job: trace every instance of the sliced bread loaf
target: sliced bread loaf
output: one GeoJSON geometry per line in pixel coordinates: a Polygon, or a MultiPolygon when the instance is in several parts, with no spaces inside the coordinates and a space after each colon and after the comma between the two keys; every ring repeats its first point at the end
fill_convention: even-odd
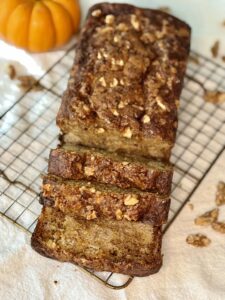
{"type": "Polygon", "coordinates": [[[35,230],[32,236],[31,245],[36,251],[45,256],[64,262],[71,262],[96,271],[107,271],[137,276],[146,276],[158,271],[162,264],[161,247],[161,242],[162,234],[161,227],[158,227],[138,222],[103,220],[102,219],[90,221],[76,219],[70,216],[66,215],[54,208],[48,207],[44,207],[35,230]]]}
{"type": "Polygon", "coordinates": [[[87,220],[98,219],[104,217],[108,219],[135,221],[151,222],[155,225],[160,225],[166,222],[169,210],[170,200],[168,196],[161,196],[156,194],[145,192],[141,192],[136,189],[128,189],[124,190],[110,185],[92,183],[85,181],[64,180],[59,177],[51,175],[44,176],[41,198],[42,204],[55,207],[59,209],[63,212],[69,215],[86,219],[87,220]]]}
{"type": "Polygon", "coordinates": [[[127,156],[87,147],[67,145],[63,145],[62,147],[52,150],[50,154],[48,170],[49,173],[55,175],[65,178],[65,179],[86,180],[115,185],[121,188],[137,188],[146,191],[156,192],[162,194],[170,194],[173,171],[172,165],[155,160],[147,159],[139,157],[127,156]]]}

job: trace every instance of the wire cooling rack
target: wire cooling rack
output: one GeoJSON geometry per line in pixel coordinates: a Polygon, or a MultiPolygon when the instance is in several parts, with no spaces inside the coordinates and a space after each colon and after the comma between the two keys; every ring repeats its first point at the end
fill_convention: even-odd
{"type": "MultiPolygon", "coordinates": [[[[56,115],[60,104],[62,91],[65,90],[74,55],[74,50],[70,48],[39,80],[43,86],[43,90],[37,92],[28,91],[16,98],[3,99],[0,105],[0,173],[0,189],[1,193],[0,202],[0,213],[9,218],[29,232],[34,230],[38,216],[41,211],[41,206],[38,201],[41,183],[41,174],[46,173],[49,150],[57,145],[59,131],[55,124],[56,115]]],[[[206,88],[214,90],[225,90],[225,69],[199,54],[195,53],[198,57],[199,64],[189,63],[187,72],[188,76],[185,81],[184,88],[182,95],[179,116],[179,125],[176,145],[172,157],[172,162],[176,165],[173,179],[172,198],[169,220],[166,230],[172,223],[210,169],[225,147],[225,103],[219,106],[207,103],[202,99],[203,91],[200,85],[193,81],[191,77],[203,83],[206,88]]],[[[95,273],[85,270],[106,285],[115,289],[123,288],[132,281],[132,277],[110,273],[95,273]]]]}

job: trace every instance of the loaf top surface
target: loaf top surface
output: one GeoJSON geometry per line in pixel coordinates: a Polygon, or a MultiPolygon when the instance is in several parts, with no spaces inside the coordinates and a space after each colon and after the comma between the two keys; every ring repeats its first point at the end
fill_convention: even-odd
{"type": "Polygon", "coordinates": [[[78,124],[83,128],[95,127],[99,132],[114,130],[118,131],[122,137],[129,138],[135,136],[141,138],[155,137],[174,143],[177,125],[177,110],[190,44],[190,29],[188,25],[174,17],[160,11],[140,8],[125,4],[112,4],[105,3],[96,5],[90,9],[86,23],[82,30],[80,38],[76,48],[76,56],[67,89],[64,95],[62,104],[56,121],[64,133],[68,131],[68,124],[78,124]]]}

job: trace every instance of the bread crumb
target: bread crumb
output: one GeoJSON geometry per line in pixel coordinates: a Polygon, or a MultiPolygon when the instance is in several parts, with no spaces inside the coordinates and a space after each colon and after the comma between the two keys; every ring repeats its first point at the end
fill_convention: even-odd
{"type": "Polygon", "coordinates": [[[10,79],[13,80],[15,79],[17,74],[16,71],[15,67],[13,65],[9,64],[7,70],[7,74],[8,74],[10,79]]]}
{"type": "Polygon", "coordinates": [[[225,234],[225,222],[216,222],[212,223],[212,229],[214,229],[214,230],[223,234],[225,234]]]}
{"type": "Polygon", "coordinates": [[[225,102],[225,92],[217,91],[210,91],[206,90],[203,97],[206,102],[209,102],[215,104],[220,104],[224,102],[225,102]]]}
{"type": "Polygon", "coordinates": [[[221,206],[221,205],[225,204],[225,182],[219,181],[218,185],[217,186],[216,198],[215,201],[217,206],[221,206]]]}
{"type": "Polygon", "coordinates": [[[189,208],[193,211],[194,209],[194,205],[192,203],[188,203],[189,208]]]}
{"type": "Polygon", "coordinates": [[[217,221],[219,213],[219,212],[218,208],[211,210],[203,214],[195,219],[194,221],[196,225],[205,226],[207,226],[217,221]]]}
{"type": "Polygon", "coordinates": [[[17,73],[15,67],[11,64],[8,65],[7,73],[11,80],[17,80],[19,81],[18,86],[22,89],[26,91],[26,90],[39,91],[44,89],[44,88],[40,83],[40,82],[30,75],[21,75],[17,76],[17,73]]]}
{"type": "Polygon", "coordinates": [[[43,86],[41,85],[39,81],[36,80],[33,76],[29,75],[21,75],[23,76],[18,76],[17,79],[18,79],[20,83],[19,82],[19,87],[25,90],[29,90],[38,91],[43,90],[43,86]]]}
{"type": "Polygon", "coordinates": [[[206,236],[202,234],[198,233],[199,234],[191,234],[187,236],[186,241],[189,244],[196,247],[207,247],[211,242],[211,240],[206,236]]]}
{"type": "Polygon", "coordinates": [[[199,65],[200,64],[198,55],[192,53],[192,54],[189,55],[189,61],[195,64],[199,65]]]}
{"type": "Polygon", "coordinates": [[[218,56],[220,43],[218,39],[216,42],[215,40],[215,42],[211,48],[211,52],[213,57],[216,58],[218,56]]]}

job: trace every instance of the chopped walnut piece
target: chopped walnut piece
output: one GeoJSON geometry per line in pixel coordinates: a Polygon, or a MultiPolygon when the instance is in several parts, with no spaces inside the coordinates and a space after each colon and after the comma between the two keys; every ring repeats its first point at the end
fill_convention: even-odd
{"type": "Polygon", "coordinates": [[[119,209],[117,209],[115,213],[116,217],[117,220],[121,220],[123,216],[122,211],[119,209]]]}
{"type": "Polygon", "coordinates": [[[204,94],[204,98],[206,102],[209,102],[215,104],[220,104],[224,102],[225,102],[225,92],[217,91],[210,91],[206,90],[204,94]]]}
{"type": "Polygon", "coordinates": [[[110,83],[110,87],[116,87],[118,84],[118,80],[115,78],[112,79],[114,80],[110,83]]]}
{"type": "Polygon", "coordinates": [[[215,202],[216,200],[216,205],[219,206],[223,205],[224,203],[225,205],[225,182],[220,181],[217,186],[216,198],[215,202]]]}
{"type": "Polygon", "coordinates": [[[90,109],[88,105],[84,104],[83,106],[83,110],[87,112],[90,112],[90,109]]]}
{"type": "Polygon", "coordinates": [[[93,210],[93,211],[87,213],[87,218],[86,216],[87,220],[97,219],[95,218],[97,218],[96,211],[93,210]]]}
{"type": "Polygon", "coordinates": [[[120,85],[124,85],[124,80],[122,79],[120,79],[120,85]]]}
{"type": "Polygon", "coordinates": [[[24,76],[19,76],[16,78],[20,81],[19,85],[22,89],[26,90],[30,89],[36,91],[44,90],[42,89],[44,88],[33,76],[27,75],[22,75],[24,76]]]}
{"type": "Polygon", "coordinates": [[[161,97],[157,96],[156,98],[156,102],[161,109],[165,111],[166,109],[167,111],[167,108],[165,104],[163,103],[163,99],[161,97]]]}
{"type": "Polygon", "coordinates": [[[219,211],[217,207],[216,209],[214,209],[205,213],[202,215],[196,218],[194,222],[195,222],[196,225],[205,226],[207,226],[211,224],[216,221],[217,221],[219,213],[219,211]]]}
{"type": "Polygon", "coordinates": [[[97,130],[97,134],[98,132],[100,134],[105,132],[104,128],[98,128],[97,130]]]}
{"type": "Polygon", "coordinates": [[[124,23],[119,23],[116,28],[117,29],[120,31],[127,31],[129,29],[127,25],[124,23]]]}
{"type": "Polygon", "coordinates": [[[136,205],[139,201],[140,200],[138,200],[136,195],[128,195],[124,200],[124,204],[127,206],[131,205],[130,206],[136,205]]]}
{"type": "Polygon", "coordinates": [[[107,15],[105,18],[105,23],[108,25],[114,24],[113,23],[115,19],[114,15],[107,15]]]}
{"type": "Polygon", "coordinates": [[[124,130],[123,135],[123,136],[127,138],[131,138],[132,136],[132,130],[128,127],[124,130]]]}
{"type": "Polygon", "coordinates": [[[116,109],[112,109],[112,112],[114,116],[119,116],[119,114],[117,110],[116,109]]]}
{"type": "Polygon", "coordinates": [[[100,77],[99,81],[103,87],[106,87],[106,82],[104,77],[100,77]]]}
{"type": "Polygon", "coordinates": [[[98,51],[97,58],[99,59],[103,58],[102,57],[101,53],[99,52],[98,51]]]}
{"type": "Polygon", "coordinates": [[[104,51],[106,50],[103,49],[102,52],[104,58],[108,58],[108,53],[104,51]]]}
{"type": "Polygon", "coordinates": [[[120,101],[118,105],[118,108],[121,109],[125,107],[125,103],[122,101],[120,101]]]}
{"type": "Polygon", "coordinates": [[[186,241],[187,243],[196,247],[204,247],[208,246],[211,242],[211,240],[206,236],[202,234],[190,234],[186,239],[186,241]]]}
{"type": "Polygon", "coordinates": [[[140,28],[140,24],[138,20],[136,15],[132,14],[131,17],[131,24],[135,30],[139,30],[140,28]]]}
{"type": "Polygon", "coordinates": [[[213,45],[211,48],[211,52],[213,57],[216,58],[218,55],[219,50],[220,42],[217,40],[213,45]]]}
{"type": "Polygon", "coordinates": [[[212,224],[212,229],[213,229],[218,232],[225,234],[225,222],[215,222],[213,223],[212,224]]]}
{"type": "Polygon", "coordinates": [[[119,42],[119,36],[117,35],[115,35],[113,39],[114,42],[117,43],[119,42]]]}
{"type": "Polygon", "coordinates": [[[197,54],[193,54],[193,53],[189,55],[189,61],[198,65],[200,64],[198,55],[197,54]]]}
{"type": "Polygon", "coordinates": [[[87,187],[83,186],[79,188],[79,190],[81,193],[87,189],[85,188],[87,187]]]}
{"type": "Polygon", "coordinates": [[[16,70],[14,66],[10,64],[9,66],[8,64],[7,73],[8,74],[10,79],[12,80],[16,78],[17,72],[16,74],[16,70]]]}
{"type": "Polygon", "coordinates": [[[94,168],[92,167],[84,167],[84,171],[85,175],[89,176],[93,176],[94,174],[94,168]]]}
{"type": "Polygon", "coordinates": [[[112,65],[124,66],[124,61],[122,59],[118,59],[112,58],[111,61],[112,65]]]}
{"type": "Polygon", "coordinates": [[[146,32],[145,34],[144,32],[140,38],[144,43],[149,44],[147,43],[152,43],[156,40],[156,36],[152,33],[146,32]]]}
{"type": "Polygon", "coordinates": [[[142,118],[142,122],[145,124],[149,123],[150,121],[150,117],[148,115],[144,115],[142,118]]]}
{"type": "Polygon", "coordinates": [[[96,9],[98,10],[95,10],[90,14],[94,17],[99,17],[101,14],[102,13],[100,9],[96,9]]]}
{"type": "Polygon", "coordinates": [[[56,247],[56,243],[52,240],[48,240],[47,243],[46,243],[49,248],[55,248],[56,247]]]}
{"type": "Polygon", "coordinates": [[[94,187],[92,187],[88,190],[92,193],[95,193],[96,191],[94,187]]]}

